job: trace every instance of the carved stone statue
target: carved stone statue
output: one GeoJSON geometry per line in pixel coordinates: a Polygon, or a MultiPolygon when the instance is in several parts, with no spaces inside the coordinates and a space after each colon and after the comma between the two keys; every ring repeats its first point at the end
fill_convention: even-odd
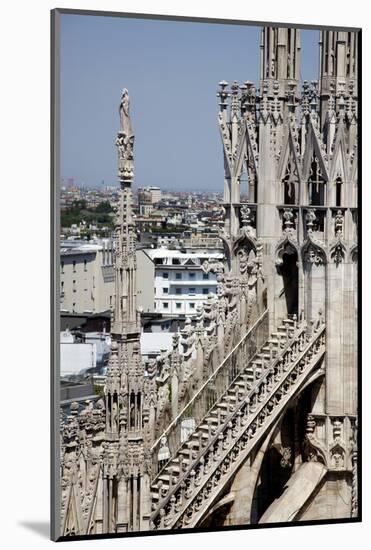
{"type": "Polygon", "coordinates": [[[118,151],[118,158],[119,162],[118,171],[120,180],[125,181],[132,181],[134,174],[134,165],[133,161],[134,157],[133,152],[135,138],[131,124],[129,109],[129,97],[128,90],[124,87],[122,94],[119,108],[120,122],[120,129],[117,136],[116,143],[118,151]]]}
{"type": "Polygon", "coordinates": [[[119,108],[120,122],[120,131],[127,136],[132,136],[133,134],[130,118],[129,110],[130,102],[128,90],[125,87],[122,91],[122,95],[120,104],[119,108]]]}

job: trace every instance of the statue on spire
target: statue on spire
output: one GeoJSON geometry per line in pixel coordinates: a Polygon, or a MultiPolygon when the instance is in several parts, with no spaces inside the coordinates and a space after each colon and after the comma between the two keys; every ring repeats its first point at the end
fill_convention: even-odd
{"type": "Polygon", "coordinates": [[[134,158],[133,154],[134,140],[135,137],[132,129],[129,111],[129,107],[130,103],[128,89],[123,88],[119,109],[120,121],[120,129],[117,136],[116,143],[118,150],[118,154],[119,170],[118,174],[119,178],[122,183],[131,184],[134,176],[134,166],[133,162],[134,158]]]}
{"type": "Polygon", "coordinates": [[[119,106],[120,122],[120,132],[124,133],[128,137],[133,135],[130,118],[129,110],[130,104],[130,100],[128,91],[125,87],[122,91],[121,101],[119,106]]]}

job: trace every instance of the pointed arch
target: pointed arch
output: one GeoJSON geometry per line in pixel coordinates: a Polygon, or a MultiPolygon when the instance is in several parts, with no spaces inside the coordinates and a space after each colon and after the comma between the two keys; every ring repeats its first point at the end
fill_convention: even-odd
{"type": "Polygon", "coordinates": [[[298,258],[300,257],[300,253],[299,246],[296,240],[288,234],[277,244],[275,251],[275,265],[277,266],[282,265],[283,261],[283,255],[286,253],[296,253],[298,258]]]}
{"type": "Polygon", "coordinates": [[[326,202],[326,186],[327,182],[323,174],[317,155],[313,154],[311,161],[310,168],[307,180],[308,196],[308,204],[315,206],[324,206],[326,202]]]}
{"type": "Polygon", "coordinates": [[[348,181],[348,173],[346,148],[345,137],[343,122],[340,122],[334,143],[333,152],[331,163],[330,172],[330,179],[331,181],[339,177],[344,181],[348,181]]]}
{"type": "Polygon", "coordinates": [[[240,236],[234,241],[233,246],[233,254],[237,254],[238,250],[245,248],[249,253],[252,249],[256,255],[257,247],[256,248],[257,240],[255,236],[250,232],[248,228],[242,228],[240,236]]]}
{"type": "Polygon", "coordinates": [[[289,126],[288,132],[286,136],[280,157],[277,172],[278,180],[281,181],[283,180],[287,171],[287,165],[290,160],[294,164],[294,168],[297,174],[299,182],[302,178],[302,169],[301,164],[299,160],[294,138],[291,126],[289,126]]]}
{"type": "Polygon", "coordinates": [[[276,300],[275,311],[279,319],[288,317],[286,316],[298,315],[299,309],[299,286],[300,273],[299,266],[300,250],[292,234],[287,233],[283,239],[277,245],[275,251],[275,264],[276,266],[275,285],[276,300]]]}
{"type": "Polygon", "coordinates": [[[288,205],[297,205],[299,202],[299,197],[300,179],[299,174],[295,165],[294,160],[290,154],[286,167],[286,172],[282,181],[282,186],[283,204],[288,205]]]}
{"type": "Polygon", "coordinates": [[[324,245],[315,239],[309,234],[301,249],[303,264],[308,263],[318,265],[324,265],[328,263],[327,253],[324,245]]]}
{"type": "Polygon", "coordinates": [[[318,159],[318,161],[323,177],[326,182],[329,181],[329,177],[327,163],[327,158],[325,158],[325,150],[324,145],[320,137],[318,130],[315,129],[313,125],[313,121],[309,119],[308,126],[308,132],[306,142],[306,146],[303,157],[303,166],[302,177],[304,181],[308,180],[310,173],[312,161],[314,156],[318,159]]]}
{"type": "Polygon", "coordinates": [[[333,242],[330,248],[330,258],[333,260],[337,267],[344,261],[346,253],[346,247],[344,243],[341,238],[337,238],[335,242],[333,242]]]}
{"type": "Polygon", "coordinates": [[[335,441],[330,447],[329,451],[330,461],[330,466],[336,469],[340,469],[344,468],[346,459],[346,448],[344,442],[340,441],[335,441]]]}

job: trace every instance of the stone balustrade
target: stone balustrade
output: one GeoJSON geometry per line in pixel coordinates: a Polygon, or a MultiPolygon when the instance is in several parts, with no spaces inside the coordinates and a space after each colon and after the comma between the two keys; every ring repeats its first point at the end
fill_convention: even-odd
{"type": "Polygon", "coordinates": [[[161,529],[194,527],[225,485],[226,478],[233,475],[256,443],[259,437],[277,417],[314,370],[325,350],[325,327],[321,319],[314,323],[311,332],[304,322],[298,327],[288,327],[286,337],[281,327],[280,336],[274,334],[274,357],[270,360],[270,353],[272,346],[267,345],[263,353],[268,357],[267,361],[254,357],[245,373],[241,374],[214,409],[214,416],[210,415],[197,429],[169,463],[169,467],[162,470],[152,485],[152,529],[161,529]],[[246,376],[253,374],[250,385],[246,384],[246,376]],[[219,408],[219,412],[215,414],[215,408],[219,408]],[[234,392],[235,400],[231,399],[234,392]]]}

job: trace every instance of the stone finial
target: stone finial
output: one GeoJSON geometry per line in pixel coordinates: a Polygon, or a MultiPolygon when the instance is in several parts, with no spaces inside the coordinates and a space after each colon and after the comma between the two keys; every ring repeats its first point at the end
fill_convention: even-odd
{"type": "Polygon", "coordinates": [[[79,410],[79,406],[78,402],[74,401],[73,401],[70,406],[70,412],[71,416],[75,416],[77,415],[79,410]]]}
{"type": "Polygon", "coordinates": [[[307,419],[306,428],[306,433],[309,435],[313,434],[316,426],[316,422],[313,416],[312,415],[308,415],[307,419]]]}
{"type": "Polygon", "coordinates": [[[292,209],[284,209],[283,213],[283,217],[284,223],[283,221],[284,231],[287,232],[291,232],[293,228],[294,224],[293,220],[294,218],[294,214],[292,209]]]}
{"type": "Polygon", "coordinates": [[[334,441],[339,441],[341,436],[342,426],[342,424],[340,420],[339,419],[335,419],[333,423],[333,437],[334,441]]]}
{"type": "Polygon", "coordinates": [[[217,95],[220,99],[220,103],[219,103],[221,111],[225,109],[227,107],[228,103],[228,98],[230,94],[229,93],[227,89],[228,84],[229,83],[224,80],[223,80],[219,82],[219,89],[217,93],[217,95]]]}
{"type": "Polygon", "coordinates": [[[313,231],[314,223],[315,222],[317,218],[316,217],[315,210],[313,209],[309,209],[306,214],[306,223],[308,232],[312,233],[311,232],[313,231]]]}
{"type": "Polygon", "coordinates": [[[292,80],[287,83],[287,92],[286,94],[288,107],[290,112],[293,113],[297,104],[296,95],[296,91],[297,85],[295,81],[292,80]]]}
{"type": "Polygon", "coordinates": [[[314,80],[311,83],[311,84],[309,92],[310,108],[312,114],[314,114],[317,112],[318,96],[318,81],[314,80]]]}
{"type": "Polygon", "coordinates": [[[340,210],[338,210],[335,216],[335,234],[336,236],[340,236],[343,232],[343,225],[344,219],[343,212],[340,210]]]}
{"type": "Polygon", "coordinates": [[[239,86],[237,81],[234,81],[231,86],[231,116],[234,120],[234,118],[239,116],[240,107],[239,86]]]}

